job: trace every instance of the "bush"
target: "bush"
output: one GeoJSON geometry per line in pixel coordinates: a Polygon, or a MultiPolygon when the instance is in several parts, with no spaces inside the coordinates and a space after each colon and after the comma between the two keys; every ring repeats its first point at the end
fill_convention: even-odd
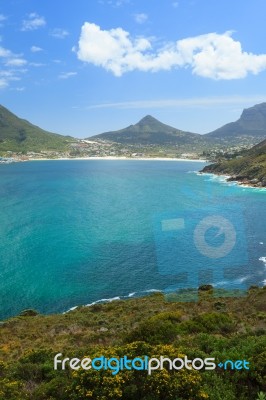
{"type": "MultiPolygon", "coordinates": [[[[98,371],[92,370],[84,371],[83,369],[73,372],[73,378],[70,386],[68,390],[69,399],[74,400],[82,400],[86,399],[101,400],[134,400],[138,399],[145,400],[174,400],[178,399],[187,400],[201,400],[209,398],[202,388],[202,382],[201,377],[198,371],[190,371],[183,369],[178,371],[171,371],[167,369],[153,371],[149,376],[147,371],[125,370],[120,371],[117,375],[113,376],[110,370],[102,370],[98,371]]],[[[154,357],[164,356],[173,359],[177,357],[185,357],[177,353],[177,349],[170,345],[165,346],[161,345],[153,347],[142,342],[136,342],[123,346],[104,350],[98,354],[94,354],[93,357],[105,356],[106,357],[121,357],[126,355],[130,358],[147,356],[154,357]]]]}
{"type": "Polygon", "coordinates": [[[126,340],[130,342],[137,341],[145,341],[148,343],[155,344],[164,343],[162,344],[172,343],[176,339],[177,335],[177,324],[180,323],[182,314],[179,312],[167,312],[163,313],[160,313],[154,316],[149,319],[144,321],[134,330],[126,337],[126,340]]]}
{"type": "Polygon", "coordinates": [[[232,318],[228,314],[224,313],[212,312],[214,313],[206,313],[195,317],[188,321],[182,323],[179,327],[180,332],[188,333],[201,333],[199,332],[206,333],[231,333],[234,329],[234,324],[232,318]]]}

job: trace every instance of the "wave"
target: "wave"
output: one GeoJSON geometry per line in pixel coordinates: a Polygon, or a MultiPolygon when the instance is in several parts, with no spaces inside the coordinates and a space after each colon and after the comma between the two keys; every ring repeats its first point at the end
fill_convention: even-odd
{"type": "Polygon", "coordinates": [[[266,268],[266,257],[260,257],[259,260],[260,261],[264,263],[264,264],[266,268]]]}
{"type": "MultiPolygon", "coordinates": [[[[103,304],[113,302],[113,301],[124,300],[132,298],[136,298],[143,297],[148,294],[153,293],[162,293],[169,294],[169,290],[165,289],[166,290],[154,289],[147,289],[147,290],[131,292],[127,295],[122,295],[109,298],[103,298],[87,304],[80,307],[89,307],[93,306],[97,304],[103,304]]],[[[248,275],[231,281],[226,280],[215,283],[210,284],[215,288],[231,288],[237,285],[242,284],[251,277],[248,275]]],[[[64,314],[72,311],[76,309],[80,306],[74,306],[62,313],[64,314]]],[[[259,261],[263,262],[266,270],[266,256],[265,256],[259,258],[259,261]]],[[[174,292],[182,288],[172,288],[171,292],[174,292]]],[[[261,282],[264,287],[266,284],[266,278],[261,282]]]]}
{"type": "MultiPolygon", "coordinates": [[[[259,261],[263,262],[264,266],[264,271],[266,271],[266,257],[262,256],[264,257],[261,257],[260,256],[259,261]]],[[[263,286],[266,286],[266,280],[265,278],[262,282],[263,286]]]]}
{"type": "Polygon", "coordinates": [[[204,175],[206,177],[205,181],[215,181],[227,186],[236,186],[240,188],[244,191],[249,190],[261,192],[266,192],[266,188],[262,187],[258,187],[252,186],[245,184],[240,183],[242,182],[234,181],[228,181],[228,179],[232,177],[229,175],[219,175],[211,173],[206,173],[196,172],[197,175],[200,176],[204,175]]]}
{"type": "Polygon", "coordinates": [[[216,283],[212,283],[213,288],[214,287],[218,287],[218,288],[222,286],[222,287],[227,286],[226,288],[228,288],[233,285],[234,286],[236,284],[241,284],[248,280],[248,278],[250,278],[249,274],[248,276],[243,277],[235,279],[231,281],[225,280],[226,281],[221,281],[216,283]]]}
{"type": "MultiPolygon", "coordinates": [[[[82,306],[83,307],[89,307],[93,306],[97,304],[102,304],[109,303],[114,301],[123,300],[131,298],[136,298],[145,296],[145,294],[152,293],[163,293],[163,291],[158,289],[150,289],[146,290],[137,292],[132,292],[127,295],[116,296],[111,298],[103,298],[87,304],[82,306]]],[[[67,310],[68,311],[63,312],[63,314],[70,312],[76,309],[81,306],[74,306],[67,310]]]]}

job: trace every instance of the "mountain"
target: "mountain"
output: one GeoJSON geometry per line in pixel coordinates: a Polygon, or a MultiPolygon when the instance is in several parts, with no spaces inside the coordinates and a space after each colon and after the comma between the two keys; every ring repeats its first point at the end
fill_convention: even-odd
{"type": "Polygon", "coordinates": [[[53,150],[63,150],[67,147],[68,143],[72,141],[72,137],[64,136],[46,131],[17,116],[4,107],[0,105],[0,151],[13,151],[17,152],[30,151],[53,150]]]}
{"type": "Polygon", "coordinates": [[[125,144],[156,144],[160,145],[173,144],[180,144],[193,143],[198,140],[201,140],[201,135],[195,133],[187,132],[180,130],[162,123],[150,115],[147,115],[137,123],[120,130],[107,132],[88,138],[91,139],[102,139],[125,144]]]}
{"type": "Polygon", "coordinates": [[[262,187],[266,187],[266,139],[264,141],[251,148],[251,149],[245,152],[242,157],[209,165],[204,168],[202,172],[206,173],[223,174],[232,176],[227,181],[238,181],[241,183],[250,184],[253,186],[262,187]]]}
{"type": "MultiPolygon", "coordinates": [[[[214,131],[204,135],[181,130],[165,124],[148,115],[143,118],[137,123],[120,130],[107,132],[87,138],[90,140],[104,140],[125,145],[135,145],[140,148],[145,145],[158,146],[174,146],[178,145],[183,152],[198,152],[218,146],[225,148],[244,145],[249,146],[256,144],[266,138],[266,103],[262,103],[250,108],[244,110],[238,121],[227,124],[220,128],[214,131]]],[[[15,115],[4,107],[0,105],[0,152],[12,151],[17,152],[23,152],[32,151],[39,152],[43,150],[64,151],[69,149],[71,143],[76,140],[68,136],[64,136],[46,131],[15,115]]]]}
{"type": "Polygon", "coordinates": [[[228,146],[241,144],[252,145],[261,141],[266,138],[266,102],[254,106],[248,109],[244,109],[240,117],[236,122],[232,122],[204,135],[180,130],[162,123],[153,117],[148,115],[135,124],[120,130],[106,132],[91,137],[88,139],[99,139],[126,144],[141,144],[172,145],[176,144],[181,145],[199,145],[212,146],[216,144],[220,144],[228,146]]]}
{"type": "Polygon", "coordinates": [[[266,137],[266,102],[259,104],[247,109],[244,109],[240,117],[236,122],[232,122],[225,125],[205,135],[206,138],[225,139],[235,138],[240,137],[246,136],[250,137],[259,138],[262,140],[266,137]]]}

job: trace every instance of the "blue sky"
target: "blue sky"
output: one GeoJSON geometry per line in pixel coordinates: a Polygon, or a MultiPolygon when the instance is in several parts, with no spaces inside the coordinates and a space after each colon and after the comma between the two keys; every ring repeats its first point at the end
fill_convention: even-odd
{"type": "Polygon", "coordinates": [[[54,1],[20,0],[0,0],[0,103],[18,115],[47,130],[79,137],[86,137],[109,130],[119,129],[134,123],[149,113],[163,122],[181,129],[199,133],[206,133],[228,122],[237,120],[243,109],[266,100],[266,4],[265,0],[225,0],[221,1],[207,0],[58,0],[54,1]]]}

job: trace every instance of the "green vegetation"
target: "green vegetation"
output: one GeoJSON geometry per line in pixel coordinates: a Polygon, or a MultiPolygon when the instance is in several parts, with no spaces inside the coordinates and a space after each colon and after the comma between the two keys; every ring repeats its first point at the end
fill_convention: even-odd
{"type": "Polygon", "coordinates": [[[198,400],[202,399],[219,400],[261,400],[265,398],[266,386],[266,288],[251,288],[246,296],[238,297],[213,297],[212,287],[204,287],[199,293],[199,302],[170,302],[161,294],[156,294],[143,298],[95,305],[90,307],[80,307],[66,314],[56,315],[40,315],[33,311],[28,310],[19,316],[2,322],[0,327],[0,400],[82,400],[86,398],[96,400],[198,400]],[[224,370],[220,368],[210,371],[183,370],[173,371],[166,369],[154,371],[150,376],[146,371],[121,371],[115,376],[108,370],[71,371],[68,367],[65,371],[53,369],[53,359],[56,353],[62,353],[64,357],[122,357],[126,354],[129,358],[140,357],[146,355],[155,357],[164,356],[171,358],[187,356],[191,359],[197,357],[215,357],[216,363],[223,362],[227,359],[246,359],[250,364],[250,370],[224,370]]]}
{"type": "Polygon", "coordinates": [[[240,158],[233,159],[228,161],[225,161],[210,165],[205,167],[202,172],[231,175],[232,177],[228,180],[233,180],[242,182],[248,184],[252,184],[256,186],[266,187],[266,140],[265,140],[248,151],[240,158]]]}
{"type": "Polygon", "coordinates": [[[0,106],[0,152],[12,151],[15,152],[20,152],[24,153],[28,151],[35,151],[50,150],[63,151],[67,149],[69,144],[73,139],[69,137],[56,134],[45,131],[36,126],[33,125],[27,121],[19,118],[2,106],[0,106]]]}

